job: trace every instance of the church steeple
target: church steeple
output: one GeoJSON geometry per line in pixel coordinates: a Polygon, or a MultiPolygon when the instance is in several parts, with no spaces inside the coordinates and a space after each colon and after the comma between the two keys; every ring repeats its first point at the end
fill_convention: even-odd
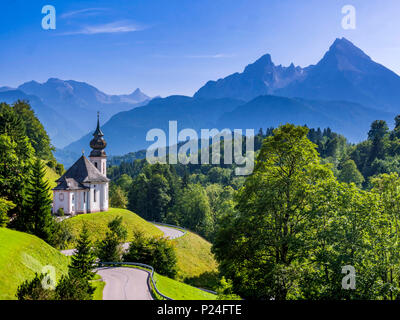
{"type": "Polygon", "coordinates": [[[97,137],[95,136],[100,136],[100,137],[104,136],[104,135],[100,128],[99,117],[99,112],[97,112],[97,126],[95,131],[93,135],[93,136],[97,137]]]}
{"type": "Polygon", "coordinates": [[[99,113],[98,111],[97,118],[97,126],[95,131],[93,134],[94,138],[90,141],[90,147],[93,149],[90,154],[90,157],[106,157],[106,154],[104,150],[106,148],[107,144],[103,137],[104,137],[104,135],[100,127],[99,113]]]}

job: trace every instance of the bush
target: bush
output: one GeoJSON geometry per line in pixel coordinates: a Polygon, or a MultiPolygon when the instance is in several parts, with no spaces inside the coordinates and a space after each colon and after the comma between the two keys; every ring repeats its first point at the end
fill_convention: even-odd
{"type": "Polygon", "coordinates": [[[104,240],[96,242],[95,249],[96,254],[101,261],[106,262],[119,262],[122,260],[122,256],[123,252],[121,244],[126,241],[127,235],[127,230],[123,227],[122,222],[122,218],[123,217],[119,216],[114,219],[108,224],[109,231],[106,233],[106,237],[104,240]]]}
{"type": "Polygon", "coordinates": [[[74,241],[75,239],[74,235],[73,234],[72,228],[70,225],[62,223],[54,223],[54,230],[50,240],[50,244],[54,247],[60,250],[66,249],[69,243],[74,241]]]}
{"type": "Polygon", "coordinates": [[[59,208],[57,211],[56,215],[62,217],[66,216],[65,215],[64,209],[63,208],[59,208]]]}
{"type": "Polygon", "coordinates": [[[137,262],[151,265],[159,274],[173,278],[175,278],[177,274],[177,267],[176,265],[177,261],[175,249],[171,243],[166,238],[146,237],[140,232],[134,232],[134,239],[130,244],[128,252],[124,256],[124,262],[137,262]]]}
{"type": "Polygon", "coordinates": [[[47,274],[39,274],[35,273],[35,277],[31,280],[26,280],[19,286],[17,290],[16,297],[20,300],[55,300],[55,295],[54,291],[49,289],[45,289],[42,283],[46,275],[47,274]]]}
{"type": "Polygon", "coordinates": [[[63,276],[59,282],[55,290],[55,300],[92,300],[95,289],[91,285],[89,281],[81,277],[75,276],[70,273],[69,276],[63,276]]]}

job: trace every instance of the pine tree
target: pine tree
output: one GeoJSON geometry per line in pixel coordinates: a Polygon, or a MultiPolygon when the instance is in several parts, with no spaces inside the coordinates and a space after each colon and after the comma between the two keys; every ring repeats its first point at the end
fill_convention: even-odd
{"type": "Polygon", "coordinates": [[[26,189],[26,197],[22,214],[17,218],[18,220],[17,226],[19,230],[33,234],[48,242],[51,240],[54,223],[51,215],[52,201],[50,194],[50,189],[48,183],[45,179],[45,171],[44,166],[38,158],[33,164],[32,169],[26,189]]]}
{"type": "Polygon", "coordinates": [[[70,273],[87,280],[92,280],[95,274],[92,270],[96,259],[93,251],[92,244],[89,238],[89,233],[86,225],[84,225],[81,233],[77,243],[76,253],[72,257],[71,263],[69,267],[70,273]]]}
{"type": "Polygon", "coordinates": [[[9,219],[7,213],[10,209],[14,208],[15,206],[12,202],[5,200],[7,199],[0,198],[0,227],[6,227],[9,221],[9,219]]]}

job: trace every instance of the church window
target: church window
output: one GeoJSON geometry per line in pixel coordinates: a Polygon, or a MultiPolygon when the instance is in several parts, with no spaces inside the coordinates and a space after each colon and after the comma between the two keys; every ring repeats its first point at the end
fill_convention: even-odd
{"type": "Polygon", "coordinates": [[[59,200],[62,201],[64,200],[64,195],[65,194],[61,193],[59,195],[59,200]]]}
{"type": "Polygon", "coordinates": [[[96,188],[95,190],[96,186],[94,186],[94,191],[93,189],[94,195],[94,202],[96,202],[96,188]]]}

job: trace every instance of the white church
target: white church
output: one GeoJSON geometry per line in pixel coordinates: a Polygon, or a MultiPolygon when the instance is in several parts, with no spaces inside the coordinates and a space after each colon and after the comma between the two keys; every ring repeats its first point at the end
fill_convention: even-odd
{"type": "Polygon", "coordinates": [[[104,150],[107,144],[103,137],[104,135],[100,128],[99,119],[98,115],[96,130],[93,135],[94,137],[89,144],[92,149],[88,159],[83,155],[69,168],[63,176],[56,180],[57,185],[53,190],[53,213],[56,213],[61,207],[66,215],[74,215],[84,213],[90,213],[108,210],[109,196],[108,198],[109,188],[109,180],[106,176],[107,170],[107,157],[104,150]]]}

